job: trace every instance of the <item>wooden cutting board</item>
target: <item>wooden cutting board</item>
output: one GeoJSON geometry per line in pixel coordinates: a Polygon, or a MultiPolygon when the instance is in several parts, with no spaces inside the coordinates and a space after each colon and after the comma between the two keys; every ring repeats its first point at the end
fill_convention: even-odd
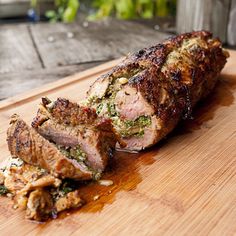
{"type": "MultiPolygon", "coordinates": [[[[231,235],[236,234],[236,106],[235,102],[236,90],[236,52],[230,51],[231,56],[213,93],[203,102],[196,107],[193,115],[194,119],[181,122],[174,132],[167,138],[152,148],[139,154],[117,152],[113,164],[107,171],[103,178],[114,180],[114,185],[108,187],[100,186],[95,184],[88,187],[81,187],[81,195],[89,202],[83,208],[62,214],[56,219],[43,224],[34,223],[24,219],[24,212],[12,209],[12,203],[8,198],[0,197],[0,235],[120,235],[231,235]],[[96,200],[92,200],[95,195],[100,197],[96,200]]],[[[75,100],[80,100],[85,96],[85,92],[98,75],[104,73],[118,62],[113,61],[100,66],[64,79],[57,82],[4,101],[0,102],[0,154],[1,160],[5,160],[9,155],[6,143],[6,130],[8,126],[10,116],[14,113],[18,113],[29,123],[36,112],[40,97],[46,95],[50,98],[65,97],[75,100]]]]}

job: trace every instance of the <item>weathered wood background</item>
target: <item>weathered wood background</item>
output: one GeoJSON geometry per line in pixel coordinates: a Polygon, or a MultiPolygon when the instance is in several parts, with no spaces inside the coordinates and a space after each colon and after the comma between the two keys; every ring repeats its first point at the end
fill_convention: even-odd
{"type": "Polygon", "coordinates": [[[68,24],[59,23],[55,24],[42,23],[38,24],[30,24],[0,25],[0,32],[0,100],[42,85],[94,66],[109,60],[121,57],[137,50],[143,47],[158,43],[170,35],[166,33],[162,33],[138,23],[132,22],[121,21],[109,19],[104,21],[91,23],[83,22],[68,24]]]}
{"type": "Polygon", "coordinates": [[[227,35],[228,43],[231,45],[236,45],[236,0],[230,0],[232,1],[231,4],[229,18],[228,28],[227,35]]]}

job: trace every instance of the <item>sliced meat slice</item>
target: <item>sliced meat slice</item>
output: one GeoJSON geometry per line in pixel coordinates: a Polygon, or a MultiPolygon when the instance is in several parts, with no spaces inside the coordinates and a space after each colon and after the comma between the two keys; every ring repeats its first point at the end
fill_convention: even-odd
{"type": "Polygon", "coordinates": [[[45,121],[42,125],[38,127],[37,132],[48,140],[52,141],[58,145],[65,147],[70,147],[75,148],[79,145],[85,154],[86,154],[85,161],[88,166],[97,171],[102,172],[105,168],[107,164],[108,158],[112,153],[116,142],[111,133],[104,131],[100,131],[83,127],[75,127],[67,126],[56,123],[52,120],[48,119],[50,120],[45,121]]]}
{"type": "Polygon", "coordinates": [[[69,148],[75,148],[79,146],[86,156],[85,161],[86,165],[99,172],[102,172],[106,167],[109,157],[111,157],[118,138],[113,128],[111,120],[97,117],[95,110],[90,108],[86,109],[85,107],[81,108],[80,106],[65,99],[57,99],[57,101],[53,103],[42,103],[36,117],[33,122],[32,125],[40,135],[58,145],[69,148]],[[82,109],[92,115],[92,119],[90,116],[86,121],[85,117],[81,120],[80,114],[82,109]]]}
{"type": "Polygon", "coordinates": [[[7,138],[8,146],[12,156],[18,157],[23,160],[27,163],[44,168],[57,177],[66,178],[70,178],[74,179],[83,180],[91,179],[93,175],[92,171],[88,170],[86,166],[74,160],[68,158],[53,144],[41,136],[32,128],[31,128],[22,120],[16,115],[12,117],[11,124],[7,132],[7,138]]]}

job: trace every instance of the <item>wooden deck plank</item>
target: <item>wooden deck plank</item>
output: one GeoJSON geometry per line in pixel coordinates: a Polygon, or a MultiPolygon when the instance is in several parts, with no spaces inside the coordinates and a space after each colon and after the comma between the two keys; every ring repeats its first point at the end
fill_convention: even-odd
{"type": "Polygon", "coordinates": [[[40,61],[36,52],[28,30],[28,26],[25,24],[21,24],[17,25],[4,25],[0,27],[0,73],[7,73],[15,71],[19,72],[25,70],[30,70],[37,69],[42,67],[40,61]]]}
{"type": "Polygon", "coordinates": [[[38,87],[65,77],[74,73],[84,71],[82,70],[88,69],[97,65],[101,64],[103,62],[91,62],[93,63],[88,63],[77,65],[68,66],[53,68],[39,69],[31,71],[24,71],[19,74],[18,72],[7,73],[1,75],[0,86],[0,100],[13,96],[34,88],[38,87]]]}
{"type": "Polygon", "coordinates": [[[120,57],[129,53],[150,45],[155,44],[161,41],[165,38],[169,36],[169,34],[159,32],[149,29],[143,25],[136,23],[114,20],[105,20],[107,21],[95,22],[90,22],[87,28],[80,25],[82,23],[64,24],[60,23],[56,24],[45,24],[43,23],[30,26],[37,47],[45,67],[54,67],[59,65],[62,66],[93,61],[108,60],[120,57]],[[68,32],[72,32],[75,36],[72,38],[66,37],[68,32]],[[54,42],[49,42],[49,37],[53,37],[54,42]]]}

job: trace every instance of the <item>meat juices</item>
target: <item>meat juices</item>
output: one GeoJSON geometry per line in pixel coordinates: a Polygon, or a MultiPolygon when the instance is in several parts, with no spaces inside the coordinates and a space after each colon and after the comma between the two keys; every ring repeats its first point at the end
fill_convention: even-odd
{"type": "Polygon", "coordinates": [[[143,49],[132,55],[127,57],[124,61],[115,67],[108,73],[98,78],[93,84],[88,91],[87,104],[97,109],[100,115],[111,118],[116,131],[122,136],[124,142],[127,144],[126,149],[139,151],[155,144],[169,133],[177,124],[180,119],[189,117],[193,108],[198,101],[210,93],[216,84],[218,75],[224,66],[229,55],[222,47],[221,42],[217,39],[213,38],[211,33],[204,31],[187,33],[169,39],[158,45],[143,49]]]}

